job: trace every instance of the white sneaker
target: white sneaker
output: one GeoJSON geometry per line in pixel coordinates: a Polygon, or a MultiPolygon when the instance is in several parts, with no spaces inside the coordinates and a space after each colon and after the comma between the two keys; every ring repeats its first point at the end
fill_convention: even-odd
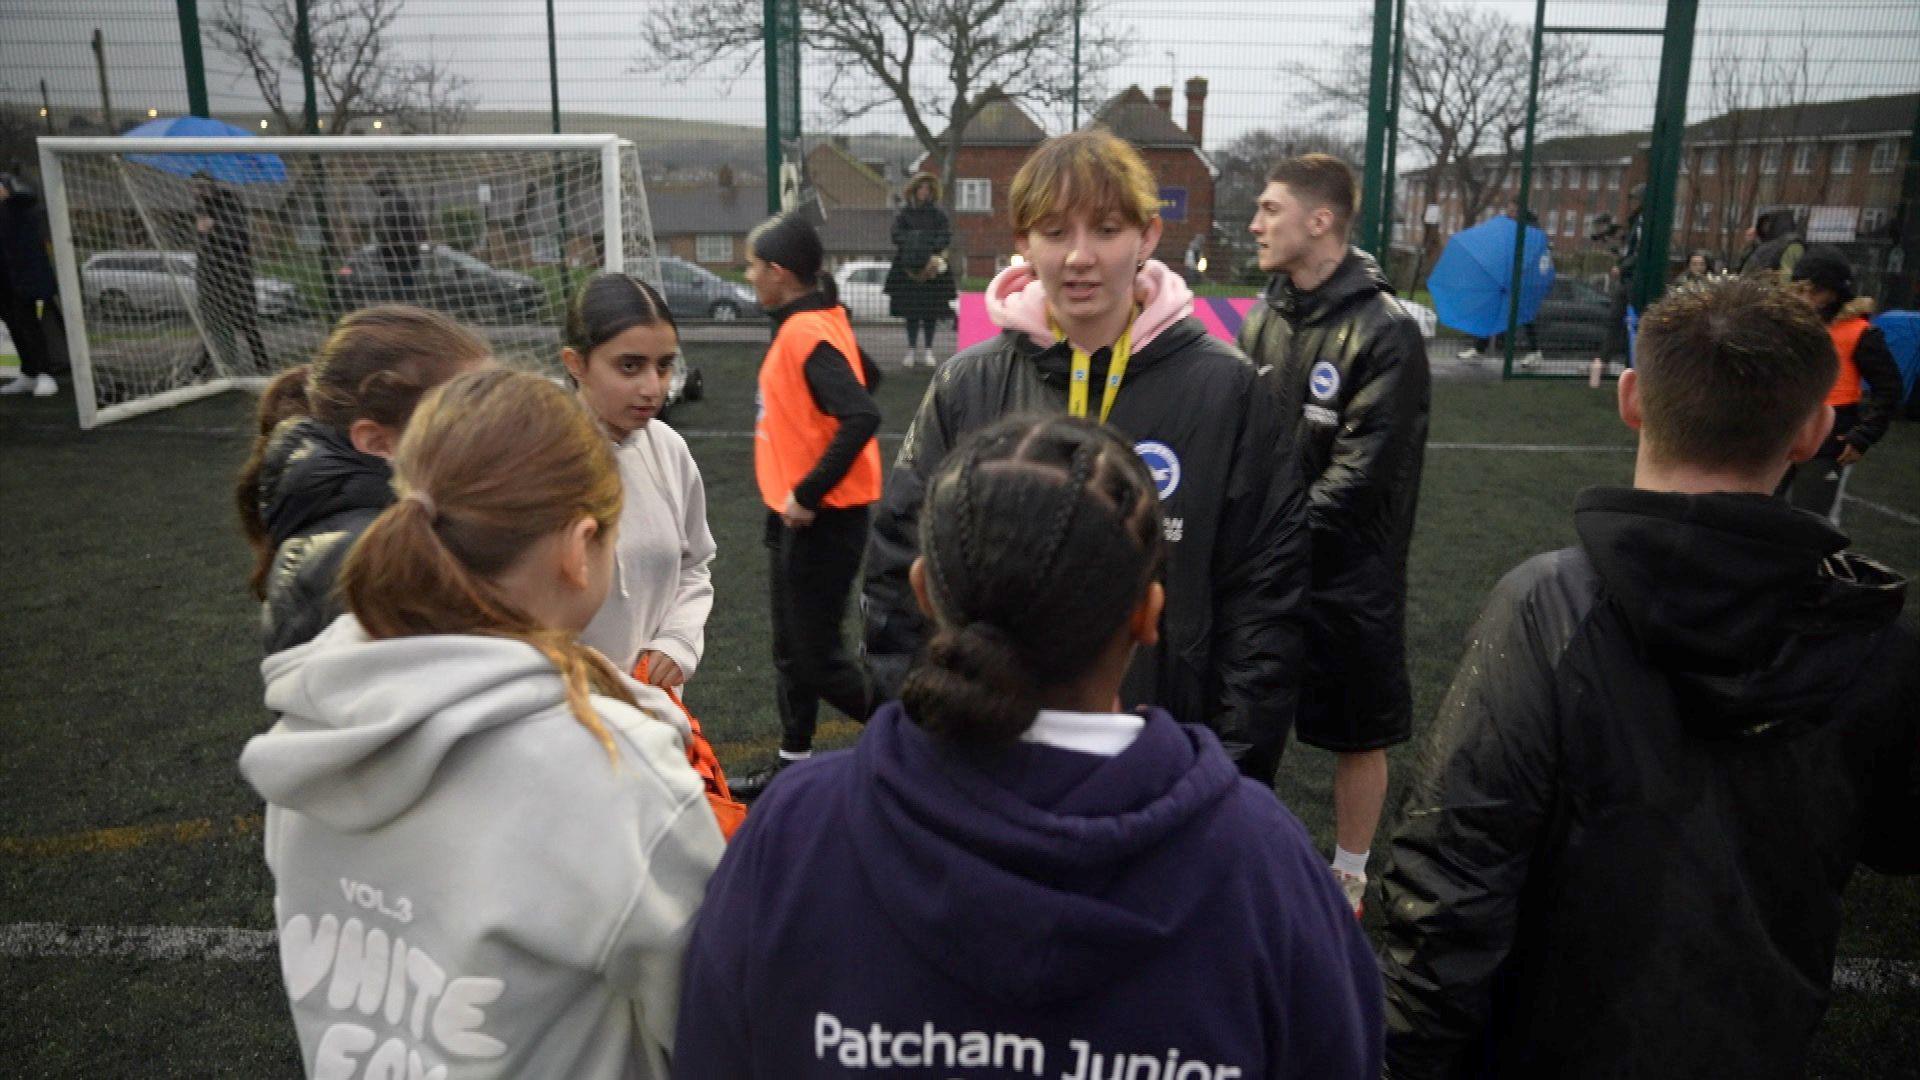
{"type": "Polygon", "coordinates": [[[16,376],[0,386],[0,395],[10,396],[30,393],[35,390],[37,382],[36,377],[22,374],[16,376]]]}
{"type": "Polygon", "coordinates": [[[58,393],[59,388],[55,379],[50,374],[40,374],[33,387],[33,396],[37,398],[44,398],[54,396],[58,393]]]}
{"type": "Polygon", "coordinates": [[[1543,355],[1541,351],[1536,349],[1527,353],[1519,358],[1519,363],[1522,368],[1531,368],[1543,359],[1543,355]]]}
{"type": "Polygon", "coordinates": [[[914,350],[910,347],[905,354],[900,365],[902,370],[911,371],[916,365],[916,358],[914,350]]]}
{"type": "Polygon", "coordinates": [[[922,363],[929,369],[937,369],[939,362],[931,346],[924,347],[922,363]]]}
{"type": "Polygon", "coordinates": [[[1335,867],[1329,867],[1357,919],[1362,915],[1364,895],[1368,879],[1363,875],[1356,875],[1335,867]]]}
{"type": "Polygon", "coordinates": [[[1458,358],[1464,360],[1476,360],[1481,358],[1481,354],[1474,345],[1461,350],[1457,354],[1458,358]]]}

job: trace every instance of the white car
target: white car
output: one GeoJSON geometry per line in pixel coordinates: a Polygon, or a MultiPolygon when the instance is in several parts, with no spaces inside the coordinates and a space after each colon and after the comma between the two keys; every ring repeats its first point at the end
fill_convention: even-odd
{"type": "Polygon", "coordinates": [[[890,318],[889,300],[884,288],[890,264],[880,261],[860,260],[846,263],[835,271],[834,277],[839,290],[839,300],[853,319],[878,320],[890,318]]]}
{"type": "MultiPolygon", "coordinates": [[[[81,268],[81,282],[86,302],[108,318],[122,318],[142,314],[187,315],[198,293],[195,278],[196,255],[190,252],[110,251],[90,256],[81,268]]],[[[284,280],[256,275],[253,280],[256,313],[269,317],[293,313],[301,307],[297,286],[284,280]]]]}

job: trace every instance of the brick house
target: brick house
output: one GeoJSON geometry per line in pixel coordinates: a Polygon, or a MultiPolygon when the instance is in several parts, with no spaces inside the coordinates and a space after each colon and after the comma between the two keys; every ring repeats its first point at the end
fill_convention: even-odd
{"type": "MultiPolygon", "coordinates": [[[[1895,243],[1901,179],[1920,96],[1912,93],[1729,112],[1691,125],[1685,130],[1669,257],[1677,264],[1696,249],[1730,265],[1747,250],[1746,231],[1763,211],[1790,207],[1810,240],[1843,245],[1859,270],[1875,272],[1895,243]]],[[[1623,221],[1627,193],[1646,178],[1649,143],[1644,131],[1544,140],[1536,146],[1531,205],[1561,254],[1599,250],[1587,239],[1600,212],[1623,221]]],[[[1463,220],[1463,199],[1453,179],[1429,167],[1400,174],[1393,246],[1412,251],[1422,242],[1426,208],[1437,207],[1439,222],[1426,236],[1429,262],[1447,237],[1475,222],[1463,220]]],[[[1479,218],[1507,212],[1517,189],[1518,163],[1506,170],[1498,193],[1479,218]]]]}
{"type": "Polygon", "coordinates": [[[1186,125],[1184,129],[1172,119],[1172,87],[1155,87],[1151,101],[1137,86],[1129,86],[1096,111],[1093,123],[1104,126],[1139,149],[1160,186],[1160,213],[1165,226],[1155,256],[1179,271],[1191,240],[1200,237],[1203,247],[1211,233],[1214,213],[1215,169],[1203,150],[1205,103],[1208,91],[1207,79],[1195,77],[1186,81],[1186,125]]]}
{"type": "MultiPolygon", "coordinates": [[[[950,197],[956,251],[962,255],[963,277],[988,277],[1005,264],[1014,249],[1008,206],[1012,178],[1029,154],[1048,137],[1038,123],[1013,100],[999,95],[983,106],[961,133],[950,197]]],[[[939,175],[939,162],[926,155],[914,167],[939,175]]]]}
{"type": "Polygon", "coordinates": [[[745,264],[745,236],[768,215],[765,182],[736,183],[731,169],[723,165],[716,183],[691,187],[660,187],[648,191],[649,209],[658,250],[702,265],[717,271],[743,268],[745,264]]]}

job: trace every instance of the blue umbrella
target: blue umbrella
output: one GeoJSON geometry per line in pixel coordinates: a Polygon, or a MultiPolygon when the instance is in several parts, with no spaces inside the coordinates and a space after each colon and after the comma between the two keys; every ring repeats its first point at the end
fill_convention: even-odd
{"type": "Polygon", "coordinates": [[[1920,381],[1920,313],[1909,311],[1888,311],[1872,320],[1872,324],[1880,329],[1894,357],[1902,378],[1902,401],[1912,395],[1916,383],[1920,381]]]}
{"type": "MultiPolygon", "coordinates": [[[[201,173],[230,184],[285,183],[288,173],[281,159],[274,154],[235,152],[231,153],[158,154],[132,154],[128,160],[174,175],[188,177],[201,173]]],[[[186,116],[151,120],[126,132],[123,137],[172,137],[219,137],[252,138],[252,132],[209,118],[186,116]]]]}
{"type": "MultiPolygon", "coordinates": [[[[1428,284],[1440,323],[1478,337],[1489,337],[1507,330],[1513,266],[1515,222],[1511,217],[1501,216],[1457,233],[1450,240],[1430,274],[1428,284]]],[[[1519,324],[1532,322],[1551,287],[1555,274],[1545,232],[1535,226],[1526,228],[1521,278],[1519,324]]]]}

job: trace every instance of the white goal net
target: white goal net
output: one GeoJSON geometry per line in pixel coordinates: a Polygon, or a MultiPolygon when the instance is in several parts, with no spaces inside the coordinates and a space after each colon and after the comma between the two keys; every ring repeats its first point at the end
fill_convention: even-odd
{"type": "Polygon", "coordinates": [[[502,361],[532,369],[558,369],[558,334],[569,297],[592,272],[620,267],[657,284],[659,273],[638,159],[632,145],[612,136],[243,137],[239,138],[42,138],[39,143],[81,424],[87,428],[261,380],[309,359],[334,322],[346,312],[379,303],[410,303],[451,314],[487,338],[502,361]]]}

